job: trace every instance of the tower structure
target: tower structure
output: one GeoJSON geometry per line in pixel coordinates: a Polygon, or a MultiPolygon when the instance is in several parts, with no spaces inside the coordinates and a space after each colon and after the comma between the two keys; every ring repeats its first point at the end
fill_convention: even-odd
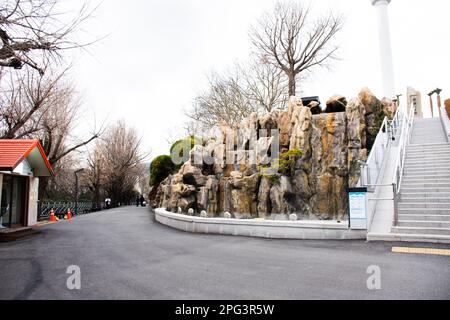
{"type": "Polygon", "coordinates": [[[392,50],[390,32],[388,9],[388,6],[391,0],[370,0],[373,6],[375,6],[377,13],[379,35],[380,57],[382,71],[383,95],[388,98],[391,99],[396,96],[395,87],[393,65],[392,50]]]}

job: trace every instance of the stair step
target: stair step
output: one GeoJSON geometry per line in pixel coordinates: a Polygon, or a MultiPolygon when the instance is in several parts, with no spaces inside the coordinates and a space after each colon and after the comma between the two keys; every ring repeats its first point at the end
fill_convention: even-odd
{"type": "Polygon", "coordinates": [[[442,170],[450,170],[450,161],[448,162],[430,162],[414,163],[410,163],[406,162],[404,167],[405,169],[410,169],[429,170],[437,169],[442,170]]]}
{"type": "Polygon", "coordinates": [[[399,214],[421,214],[428,215],[426,214],[437,215],[450,215],[450,208],[426,208],[408,207],[404,207],[400,208],[400,206],[398,210],[399,214]]]}
{"type": "Polygon", "coordinates": [[[407,234],[417,234],[436,235],[441,235],[450,236],[450,228],[431,228],[411,227],[392,227],[392,232],[394,233],[407,234]]]}
{"type": "Polygon", "coordinates": [[[399,220],[398,222],[398,226],[401,227],[405,227],[424,228],[443,228],[450,229],[450,221],[431,221],[411,220],[399,220]]]}
{"type": "Polygon", "coordinates": [[[405,165],[404,170],[406,171],[410,171],[411,173],[422,174],[428,174],[426,175],[435,174],[449,174],[450,167],[448,166],[430,166],[426,164],[421,165],[423,166],[409,166],[405,165]]]}
{"type": "Polygon", "coordinates": [[[416,155],[417,154],[429,154],[433,152],[446,153],[450,148],[450,146],[442,147],[440,147],[428,148],[424,146],[419,146],[421,147],[413,148],[407,147],[406,152],[409,153],[416,155]]]}
{"type": "Polygon", "coordinates": [[[423,150],[427,149],[440,148],[444,149],[446,148],[450,148],[450,143],[446,142],[441,142],[443,143],[432,143],[418,144],[414,144],[412,143],[407,146],[407,149],[410,150],[423,150]]]}
{"type": "Polygon", "coordinates": [[[450,202],[418,202],[420,201],[412,202],[404,202],[403,201],[399,202],[399,208],[410,207],[431,209],[435,208],[450,209],[450,202]]]}
{"type": "Polygon", "coordinates": [[[439,192],[440,193],[448,193],[450,192],[450,188],[446,187],[417,187],[403,186],[402,184],[401,188],[401,192],[410,193],[417,193],[421,191],[425,191],[427,193],[439,192]]]}
{"type": "Polygon", "coordinates": [[[405,176],[404,175],[403,182],[404,184],[409,183],[413,184],[418,183],[433,183],[431,184],[440,183],[450,183],[450,179],[441,179],[437,178],[429,179],[424,179],[412,178],[405,176]]]}
{"type": "Polygon", "coordinates": [[[400,198],[446,198],[450,196],[450,193],[444,192],[428,192],[430,193],[424,192],[401,192],[400,194],[400,198]]]}
{"type": "Polygon", "coordinates": [[[425,163],[432,162],[446,162],[450,161],[450,154],[447,156],[427,155],[418,156],[414,155],[415,156],[407,155],[404,162],[408,163],[422,163],[427,162],[425,163]]]}
{"type": "Polygon", "coordinates": [[[416,175],[420,174],[433,175],[446,175],[450,173],[450,168],[406,168],[405,166],[404,170],[404,174],[407,175],[416,175]]]}
{"type": "Polygon", "coordinates": [[[450,197],[422,197],[415,197],[401,196],[401,198],[400,202],[403,203],[417,203],[417,202],[421,203],[425,202],[434,203],[446,203],[450,205],[450,197]]]}
{"type": "Polygon", "coordinates": [[[422,157],[414,159],[407,158],[405,159],[405,163],[409,165],[418,164],[428,164],[443,163],[445,164],[450,163],[450,156],[446,158],[432,158],[422,157]]]}
{"type": "Polygon", "coordinates": [[[406,157],[405,160],[406,163],[411,164],[420,163],[424,164],[443,163],[449,163],[450,161],[450,156],[448,157],[437,157],[431,156],[425,157],[427,156],[422,156],[414,159],[413,159],[406,157]]]}
{"type": "Polygon", "coordinates": [[[399,214],[398,217],[399,221],[402,220],[406,220],[406,221],[410,220],[425,221],[443,221],[450,222],[450,213],[449,215],[441,214],[443,215],[433,214],[399,214]]]}
{"type": "Polygon", "coordinates": [[[450,160],[450,153],[448,156],[442,157],[438,157],[434,155],[429,155],[418,156],[414,155],[414,157],[409,156],[407,155],[405,159],[405,162],[408,163],[425,163],[444,162],[449,162],[450,160]]]}
{"type": "Polygon", "coordinates": [[[404,178],[405,179],[425,179],[423,180],[432,179],[439,179],[450,180],[450,174],[443,174],[445,175],[435,174],[428,175],[426,174],[419,174],[415,175],[411,174],[406,175],[405,173],[404,178]]]}
{"type": "Polygon", "coordinates": [[[8,242],[13,241],[27,237],[36,233],[36,231],[31,227],[20,227],[22,228],[6,229],[1,229],[0,232],[0,242],[8,242]]]}
{"type": "MultiPolygon", "coordinates": [[[[425,144],[429,141],[423,140],[425,141],[418,141],[412,140],[413,142],[423,144],[425,144]]],[[[439,140],[443,141],[442,142],[447,140],[444,138],[443,138],[439,140]]]]}
{"type": "Polygon", "coordinates": [[[423,188],[432,187],[438,187],[436,188],[442,187],[446,187],[450,188],[450,183],[441,182],[437,183],[420,182],[416,183],[412,182],[407,182],[403,181],[402,183],[402,187],[408,188],[409,187],[425,187],[423,188]]]}
{"type": "Polygon", "coordinates": [[[445,135],[440,134],[432,132],[423,132],[415,134],[414,133],[411,137],[411,140],[410,140],[412,144],[419,143],[428,143],[433,141],[436,142],[445,142],[445,135]],[[427,135],[432,136],[432,139],[434,140],[430,140],[427,138],[422,137],[427,135]]]}

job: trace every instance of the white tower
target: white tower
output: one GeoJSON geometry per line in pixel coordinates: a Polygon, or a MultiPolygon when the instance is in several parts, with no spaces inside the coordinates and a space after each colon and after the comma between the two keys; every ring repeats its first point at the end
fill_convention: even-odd
{"type": "Polygon", "coordinates": [[[383,95],[388,98],[392,99],[396,95],[395,87],[393,65],[391,42],[388,11],[388,6],[391,0],[370,0],[375,7],[377,11],[379,34],[380,56],[382,72],[383,82],[383,95]]]}

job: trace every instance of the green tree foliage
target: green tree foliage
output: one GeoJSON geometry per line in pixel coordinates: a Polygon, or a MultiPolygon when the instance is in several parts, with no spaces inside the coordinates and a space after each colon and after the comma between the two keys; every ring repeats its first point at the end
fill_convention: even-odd
{"type": "Polygon", "coordinates": [[[162,182],[165,179],[173,172],[176,170],[176,166],[172,161],[171,157],[167,155],[161,155],[153,160],[150,166],[150,185],[155,186],[162,182]]]}

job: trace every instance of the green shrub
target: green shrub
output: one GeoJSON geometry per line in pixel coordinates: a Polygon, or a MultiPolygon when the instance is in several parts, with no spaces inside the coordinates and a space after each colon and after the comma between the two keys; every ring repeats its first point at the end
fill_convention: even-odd
{"type": "Polygon", "coordinates": [[[176,170],[176,166],[172,161],[170,156],[166,155],[161,155],[153,160],[150,166],[150,185],[155,186],[162,182],[165,179],[176,170]]]}
{"type": "Polygon", "coordinates": [[[295,173],[297,160],[298,161],[302,155],[302,151],[297,149],[293,149],[283,153],[280,155],[279,164],[279,170],[281,174],[288,176],[293,176],[295,173]]]}

